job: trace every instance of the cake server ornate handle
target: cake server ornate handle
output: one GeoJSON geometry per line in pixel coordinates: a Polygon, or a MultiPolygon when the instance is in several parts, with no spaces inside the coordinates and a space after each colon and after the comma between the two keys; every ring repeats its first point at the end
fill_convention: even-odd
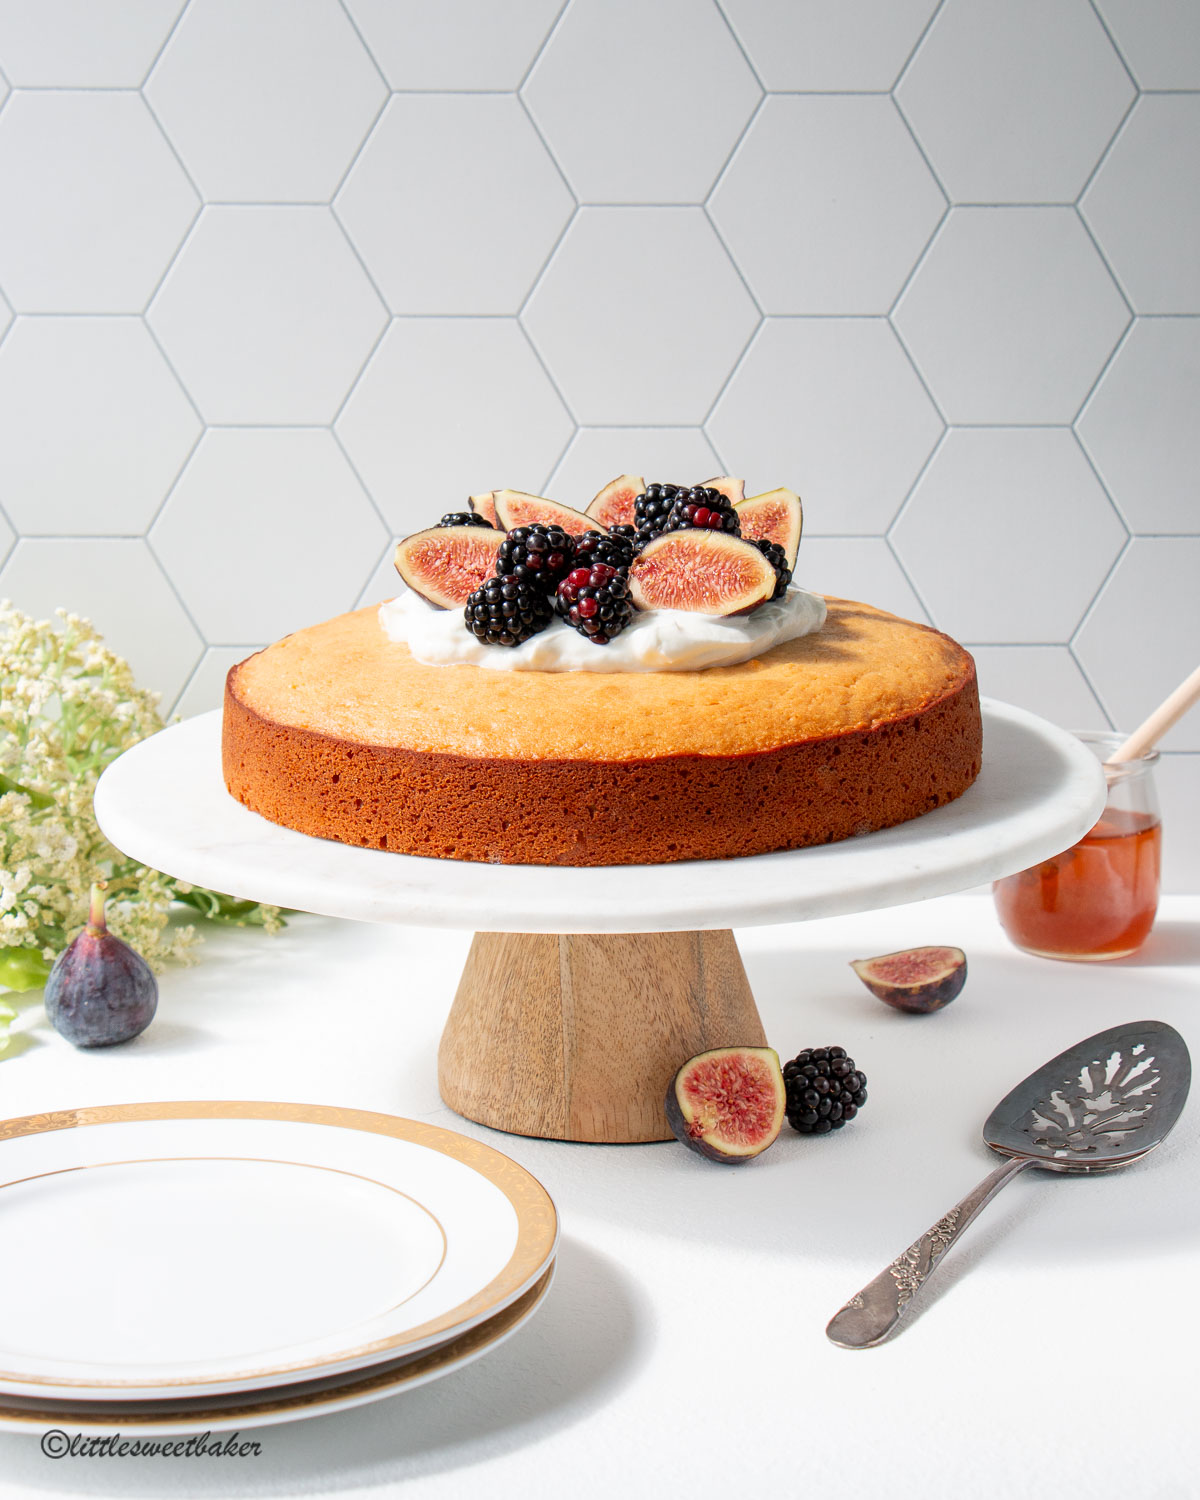
{"type": "Polygon", "coordinates": [[[825,1329],[830,1340],[841,1347],[857,1349],[878,1345],[896,1328],[916,1292],[924,1285],[948,1249],[994,1195],[1024,1169],[1037,1163],[1033,1157],[1016,1157],[996,1168],[970,1193],[856,1295],[833,1318],[825,1329]]]}

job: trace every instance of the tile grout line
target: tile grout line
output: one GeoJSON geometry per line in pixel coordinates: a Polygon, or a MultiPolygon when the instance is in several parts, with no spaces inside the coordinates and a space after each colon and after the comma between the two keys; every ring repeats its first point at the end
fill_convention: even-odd
{"type": "Polygon", "coordinates": [[[178,30],[191,5],[191,0],[185,0],[154,55],[138,86],[139,90],[143,89],[160,63],[167,49],[178,30]]]}
{"type": "Polygon", "coordinates": [[[946,5],[947,0],[938,0],[938,3],[922,28],[920,33],[904,61],[889,91],[894,96],[897,89],[900,88],[916,57],[924,45],[932,29],[946,5]]]}
{"type": "Polygon", "coordinates": [[[1098,24],[1105,35],[1114,53],[1124,69],[1129,80],[1135,91],[1135,98],[1142,91],[1133,69],[1095,0],[1089,0],[1089,6],[1098,24]]]}
{"type": "Polygon", "coordinates": [[[182,478],[207,434],[208,430],[201,418],[201,426],[186,455],[168,484],[158,504],[146,525],[142,534],[149,541],[151,532],[165,511],[182,478]]]}
{"type": "Polygon", "coordinates": [[[883,539],[887,550],[910,588],[931,625],[937,626],[936,615],[905,566],[890,538],[886,534],[883,539]]]}
{"type": "MultiPolygon", "coordinates": [[[[337,0],[337,4],[345,19],[361,45],[365,54],[374,68],[385,90],[385,95],[381,110],[385,107],[391,92],[390,82],[383,67],[363,33],[345,0],[337,0]]],[[[367,134],[374,128],[374,121],[367,134]]]]}
{"type": "MultiPolygon", "coordinates": [[[[345,441],[337,430],[335,422],[331,422],[327,429],[333,442],[342,455],[349,468],[383,527],[388,538],[395,538],[395,529],[383,512],[381,505],[351,454],[345,441]]],[[[370,361],[369,357],[358,377],[360,379],[370,361]]],[[[353,392],[353,388],[346,398],[347,403],[353,392]]],[[[341,411],[346,406],[344,401],[341,411]]],[[[383,555],[386,556],[386,547],[383,555]]]]}
{"type": "Polygon", "coordinates": [[[389,90],[384,96],[345,168],[325,204],[336,215],[336,200],[345,188],[350,177],[361,160],[371,141],[380,127],[382,120],[392,101],[393,96],[389,90]]]}
{"type": "Polygon", "coordinates": [[[552,21],[520,79],[514,91],[519,95],[523,91],[550,44],[552,39],[562,23],[572,0],[563,0],[561,7],[552,21]]]}
{"type": "MultiPolygon", "coordinates": [[[[209,644],[205,633],[200,627],[170,574],[158,554],[148,534],[143,534],[141,540],[154,565],[163,578],[170,592],[176,600],[184,616],[193,629],[200,644],[200,654],[193,668],[193,674],[206,654],[209,644]]],[[[182,693],[182,689],[174,697],[169,712],[174,712],[174,707],[182,693]]]]}
{"type": "Polygon", "coordinates": [[[328,425],[330,431],[335,433],[337,424],[343,416],[350,401],[359,387],[367,371],[388,334],[399,320],[396,314],[390,314],[384,321],[380,330],[350,382],[345,393],[331,415],[328,425]]]}
{"type": "Polygon", "coordinates": [[[1082,212],[1082,202],[1114,150],[1142,96],[1135,84],[1135,92],[1118,121],[1075,197],[1072,201],[1072,205],[1082,212]]]}
{"type": "Polygon", "coordinates": [[[909,507],[914,495],[942,449],[947,444],[952,428],[947,424],[943,424],[942,430],[901,500],[892,518],[882,535],[892,546],[892,534],[895,528],[909,507]]]}
{"type": "Polygon", "coordinates": [[[704,416],[698,425],[720,460],[725,465],[725,456],[717,446],[713,437],[707,430],[708,423],[745,362],[751,349],[758,339],[761,332],[766,325],[766,318],[760,313],[758,319],[708,407],[704,416]]]}
{"type": "Polygon", "coordinates": [[[522,316],[518,314],[515,320],[517,328],[529,347],[560,402],[574,430],[578,430],[580,423],[575,411],[559,384],[536,342],[523,322],[522,316]]]}
{"type": "Polygon", "coordinates": [[[714,7],[724,24],[730,36],[764,95],[770,91],[754,63],[736,28],[727,13],[721,0],[713,0],[714,7]]]}
{"type": "Polygon", "coordinates": [[[536,295],[551,265],[572,227],[576,223],[583,211],[582,206],[577,203],[575,209],[560,232],[524,299],[518,307],[515,315],[522,324],[530,304],[536,295]]]}
{"type": "Polygon", "coordinates": [[[1095,478],[1102,494],[1117,522],[1125,532],[1126,540],[1132,540],[1134,532],[1104,480],[1088,449],[1073,426],[1069,430],[1075,446],[1095,478]]]}
{"type": "MultiPolygon", "coordinates": [[[[1125,540],[1087,604],[1081,612],[1079,619],[1069,638],[1068,643],[1074,655],[1079,636],[1089,623],[1110,582],[1133,545],[1133,536],[1127,532],[1125,540]]],[[[1087,674],[1080,659],[1080,668],[1087,674]]]]}
{"type": "Polygon", "coordinates": [[[201,425],[201,439],[208,424],[193,395],[181,377],[157,332],[154,328],[145,310],[138,317],[141,323],[173,378],[176,382],[201,425]]]}

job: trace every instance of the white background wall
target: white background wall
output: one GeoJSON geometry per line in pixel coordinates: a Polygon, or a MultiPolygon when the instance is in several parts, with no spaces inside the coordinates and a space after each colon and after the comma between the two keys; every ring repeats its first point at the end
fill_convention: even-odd
{"type": "MultiPolygon", "coordinates": [[[[38,615],[60,604],[90,615],[180,714],[215,705],[228,664],[291,629],[392,592],[392,541],[495,485],[545,492],[580,507],[618,471],[693,482],[719,471],[745,475],[753,492],[786,482],[806,499],[800,581],[934,622],[974,649],[984,689],[1072,727],[1133,726],[1200,656],[1200,5],[1186,0],[557,0],[0,0],[0,593],[38,615]]],[[[1200,888],[1200,711],[1168,737],[1162,772],[1169,886],[1200,888]]]]}

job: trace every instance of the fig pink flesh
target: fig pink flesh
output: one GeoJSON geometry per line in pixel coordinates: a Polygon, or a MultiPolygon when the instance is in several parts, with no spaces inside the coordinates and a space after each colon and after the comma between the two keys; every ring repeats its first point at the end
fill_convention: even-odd
{"type": "Polygon", "coordinates": [[[734,504],[738,504],[744,497],[744,480],[728,476],[717,476],[702,482],[702,487],[717,490],[734,504]]]}
{"type": "Polygon", "coordinates": [[[494,498],[494,492],[489,491],[470,496],[469,500],[470,508],[494,526],[497,525],[497,521],[494,498]]]}
{"type": "Polygon", "coordinates": [[[623,475],[612,481],[601,490],[587,508],[586,514],[604,527],[634,524],[634,506],[636,498],[645,491],[645,482],[641,478],[627,475],[623,475]]]}
{"type": "Polygon", "coordinates": [[[510,490],[496,492],[496,513],[499,524],[508,530],[535,523],[561,526],[569,535],[580,535],[589,529],[606,530],[605,526],[592,517],[548,499],[510,490]]]}
{"type": "Polygon", "coordinates": [[[475,526],[432,528],[402,541],[397,548],[396,569],[413,590],[442,608],[454,608],[465,604],[467,597],[492,573],[504,534],[475,526]]]}
{"type": "Polygon", "coordinates": [[[731,1145],[749,1146],[760,1142],[764,1133],[772,1129],[776,1115],[777,1090],[771,1070],[762,1059],[739,1053],[731,1056],[718,1055],[698,1062],[689,1068],[682,1085],[683,1101],[690,1119],[689,1133],[697,1136],[713,1134],[731,1145]]]}
{"type": "Polygon", "coordinates": [[[748,612],[771,597],[776,583],[773,567],[759,551],[740,539],[710,531],[688,530],[670,533],[653,540],[635,560],[630,572],[631,596],[639,609],[672,609],[721,616],[748,612]]]}
{"type": "Polygon", "coordinates": [[[962,962],[961,951],[951,948],[926,947],[902,952],[868,961],[870,977],[878,982],[900,985],[909,985],[925,983],[962,962]]]}
{"type": "Polygon", "coordinates": [[[802,511],[799,499],[792,491],[780,489],[740,502],[736,507],[743,537],[751,540],[766,539],[782,547],[788,558],[789,566],[794,567],[802,529],[802,511]]]}

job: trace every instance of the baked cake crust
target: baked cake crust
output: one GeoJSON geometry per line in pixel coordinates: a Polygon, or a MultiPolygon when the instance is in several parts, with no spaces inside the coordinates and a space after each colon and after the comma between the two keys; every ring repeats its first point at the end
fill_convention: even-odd
{"type": "Polygon", "coordinates": [[[974,662],[950,637],[859,603],[831,598],[825,628],[734,667],[655,674],[534,673],[424,665],[384,635],[374,606],[295,633],[231,669],[226,683],[223,744],[225,785],[240,802],[270,820],[312,835],[395,852],[498,863],[601,865],[725,858],[830,842],[904,822],[961,795],[979,772],[982,736],[974,662]]]}

